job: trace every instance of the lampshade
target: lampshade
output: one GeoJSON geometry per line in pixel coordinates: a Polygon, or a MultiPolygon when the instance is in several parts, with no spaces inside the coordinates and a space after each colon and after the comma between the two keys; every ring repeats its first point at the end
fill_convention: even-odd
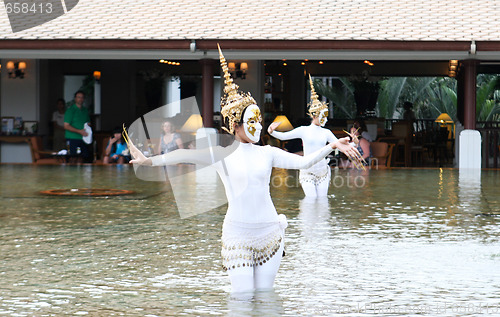
{"type": "Polygon", "coordinates": [[[198,114],[192,114],[181,128],[181,131],[186,132],[195,132],[199,129],[203,127],[203,125],[202,116],[198,114]]]}
{"type": "Polygon", "coordinates": [[[25,70],[26,68],[26,63],[24,62],[19,62],[18,66],[19,70],[25,70]]]}
{"type": "Polygon", "coordinates": [[[273,122],[278,122],[282,123],[276,128],[276,131],[283,132],[288,131],[293,129],[293,127],[288,119],[285,115],[278,115],[273,122]]]}
{"type": "Polygon", "coordinates": [[[247,71],[248,69],[248,64],[246,62],[242,62],[240,65],[240,70],[243,71],[247,71]]]}
{"type": "Polygon", "coordinates": [[[8,61],[6,65],[7,70],[11,71],[14,70],[15,66],[13,61],[8,61]]]}
{"type": "Polygon", "coordinates": [[[443,124],[451,123],[455,123],[454,122],[450,116],[446,113],[442,113],[436,118],[435,122],[443,124]]]}
{"type": "Polygon", "coordinates": [[[230,72],[234,72],[236,68],[235,63],[233,62],[229,62],[228,65],[228,69],[230,72]]]}
{"type": "Polygon", "coordinates": [[[101,72],[99,71],[94,71],[93,74],[93,76],[96,80],[100,80],[101,76],[101,72]]]}

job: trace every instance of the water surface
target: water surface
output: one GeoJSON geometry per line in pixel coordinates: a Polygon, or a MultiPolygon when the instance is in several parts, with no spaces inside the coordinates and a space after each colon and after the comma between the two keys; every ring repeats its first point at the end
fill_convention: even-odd
{"type": "Polygon", "coordinates": [[[236,298],[230,295],[229,279],[221,269],[220,250],[220,233],[226,205],[189,218],[180,218],[169,183],[139,181],[129,166],[54,166],[0,165],[0,315],[33,316],[87,315],[92,316],[328,316],[334,315],[357,316],[383,314],[387,316],[412,315],[474,316],[484,314],[500,314],[500,221],[499,171],[483,171],[479,178],[462,174],[452,169],[376,170],[364,172],[341,170],[334,171],[328,200],[305,200],[294,173],[277,169],[273,175],[272,196],[278,211],[287,215],[289,226],[286,233],[286,255],[278,274],[274,291],[257,293],[252,298],[236,298]],[[104,198],[71,197],[67,198],[41,196],[38,191],[63,188],[110,188],[134,190],[134,195],[104,198]]]}

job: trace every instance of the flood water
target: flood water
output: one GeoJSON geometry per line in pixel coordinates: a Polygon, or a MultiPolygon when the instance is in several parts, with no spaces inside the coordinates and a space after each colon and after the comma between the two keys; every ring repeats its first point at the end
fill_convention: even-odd
{"type": "MultiPolygon", "coordinates": [[[[286,214],[289,224],[285,235],[286,252],[272,292],[260,292],[249,298],[234,297],[230,293],[229,280],[221,268],[220,235],[226,205],[186,218],[179,216],[170,184],[138,180],[130,166],[54,166],[0,165],[0,316],[256,316],[400,316],[404,315],[457,316],[500,315],[500,171],[485,170],[479,175],[470,175],[451,169],[415,169],[373,170],[366,172],[333,170],[329,198],[322,200],[305,200],[294,172],[278,170],[273,174],[272,196],[279,213],[286,214]],[[64,188],[108,188],[134,190],[134,194],[116,197],[52,197],[39,195],[39,191],[64,188]]],[[[223,191],[219,183],[211,190],[223,191]]]]}

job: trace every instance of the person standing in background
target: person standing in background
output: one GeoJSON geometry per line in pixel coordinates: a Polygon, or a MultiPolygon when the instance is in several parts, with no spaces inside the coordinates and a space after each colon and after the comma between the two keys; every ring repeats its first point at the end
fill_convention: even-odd
{"type": "Polygon", "coordinates": [[[59,98],[56,105],[57,109],[52,115],[53,133],[52,145],[52,149],[56,151],[66,148],[65,143],[65,135],[64,120],[65,110],[66,112],[65,103],[65,99],[59,98]]]}
{"type": "Polygon", "coordinates": [[[69,148],[69,155],[73,157],[83,157],[83,161],[87,161],[89,157],[89,150],[86,143],[83,141],[83,137],[88,135],[84,128],[85,123],[90,123],[90,116],[87,108],[83,107],[83,103],[85,99],[85,94],[81,91],[76,91],[74,98],[74,104],[69,107],[66,112],[64,118],[65,137],[69,148]]]}
{"type": "Polygon", "coordinates": [[[403,117],[404,120],[409,121],[413,123],[416,119],[415,113],[414,112],[412,108],[413,108],[413,104],[410,102],[406,101],[403,105],[404,110],[403,117]]]}

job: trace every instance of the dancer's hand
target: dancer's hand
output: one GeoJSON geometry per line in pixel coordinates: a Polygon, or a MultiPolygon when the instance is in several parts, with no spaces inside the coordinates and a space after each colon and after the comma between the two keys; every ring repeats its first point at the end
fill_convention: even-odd
{"type": "Polygon", "coordinates": [[[351,133],[350,135],[352,139],[352,142],[354,142],[354,144],[358,145],[360,141],[359,140],[358,136],[355,134],[351,133]]]}
{"type": "Polygon", "coordinates": [[[349,138],[345,137],[345,138],[338,139],[336,142],[330,143],[333,149],[334,148],[338,149],[348,157],[358,169],[365,169],[364,166],[365,161],[362,157],[354,144],[350,143],[349,142],[349,138]]]}
{"type": "Polygon", "coordinates": [[[130,152],[131,157],[134,158],[128,162],[132,164],[147,165],[151,165],[151,160],[146,157],[140,150],[136,148],[134,144],[129,139],[128,145],[130,152]]]}
{"type": "Polygon", "coordinates": [[[359,128],[355,130],[353,129],[355,128],[351,128],[351,132],[343,131],[351,137],[353,143],[354,142],[357,146],[359,143],[359,139],[357,133],[357,132],[359,129],[359,128]]]}
{"type": "Polygon", "coordinates": [[[270,124],[268,128],[268,133],[271,134],[272,134],[277,127],[282,123],[280,122],[274,122],[270,124]]]}
{"type": "Polygon", "coordinates": [[[152,165],[152,163],[151,159],[146,158],[144,154],[138,149],[135,146],[132,141],[129,137],[124,124],[123,126],[123,130],[122,134],[124,139],[127,144],[131,157],[133,158],[129,163],[133,164],[148,165],[152,165]]]}

